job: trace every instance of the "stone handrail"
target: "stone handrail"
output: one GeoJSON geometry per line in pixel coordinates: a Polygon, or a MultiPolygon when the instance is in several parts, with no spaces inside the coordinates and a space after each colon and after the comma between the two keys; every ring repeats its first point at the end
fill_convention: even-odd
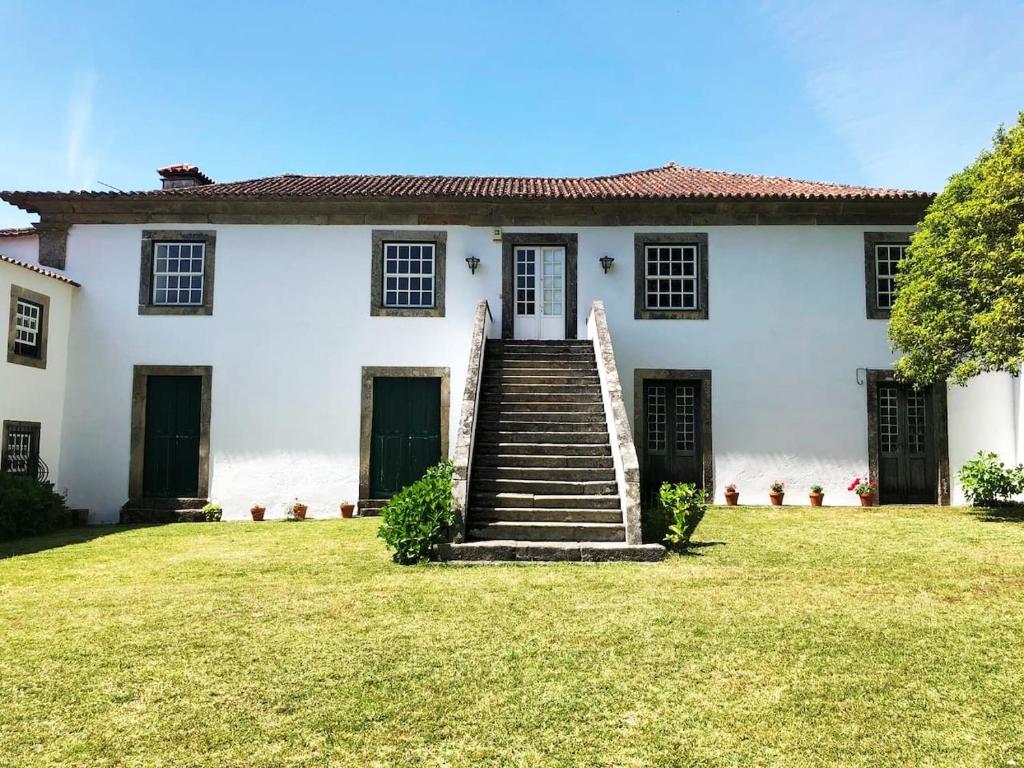
{"type": "Polygon", "coordinates": [[[485,345],[493,318],[486,300],[482,300],[477,303],[464,391],[461,407],[458,431],[453,459],[453,510],[455,514],[455,521],[451,534],[453,543],[462,543],[465,537],[469,487],[477,418],[485,345]]]}
{"type": "Polygon", "coordinates": [[[598,300],[593,302],[587,321],[588,340],[593,341],[612,452],[613,464],[620,495],[620,501],[627,545],[642,544],[640,494],[640,476],[639,463],[627,415],[603,301],[598,300]]]}

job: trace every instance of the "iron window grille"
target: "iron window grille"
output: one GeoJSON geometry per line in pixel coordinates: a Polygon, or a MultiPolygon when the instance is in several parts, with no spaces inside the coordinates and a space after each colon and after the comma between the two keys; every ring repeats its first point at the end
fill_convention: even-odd
{"type": "Polygon", "coordinates": [[[204,281],[205,244],[197,242],[155,242],[154,247],[153,270],[153,290],[152,301],[155,306],[197,306],[203,304],[204,281]]]}
{"type": "Polygon", "coordinates": [[[645,307],[649,310],[699,310],[698,265],[698,249],[696,245],[666,245],[658,244],[645,246],[645,307]]]}
{"type": "Polygon", "coordinates": [[[41,357],[42,349],[42,332],[43,308],[40,304],[19,298],[16,305],[14,347],[14,352],[19,355],[37,358],[41,357]]]}
{"type": "Polygon", "coordinates": [[[3,448],[3,471],[11,474],[35,477],[39,474],[40,467],[39,450],[39,425],[7,422],[5,426],[5,442],[3,448]]]}
{"type": "Polygon", "coordinates": [[[431,243],[413,243],[387,242],[382,245],[384,250],[383,283],[383,306],[391,308],[431,308],[435,306],[435,245],[431,243]]]}

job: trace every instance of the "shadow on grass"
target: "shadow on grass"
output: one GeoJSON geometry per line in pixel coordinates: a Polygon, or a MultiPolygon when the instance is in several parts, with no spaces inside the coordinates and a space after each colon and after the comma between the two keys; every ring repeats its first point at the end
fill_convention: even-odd
{"type": "Polygon", "coordinates": [[[87,542],[98,538],[131,530],[137,526],[94,525],[60,530],[48,533],[0,542],[0,560],[87,542]]]}
{"type": "Polygon", "coordinates": [[[692,557],[701,557],[705,554],[700,550],[712,547],[725,546],[727,542],[721,541],[691,541],[689,545],[685,548],[675,548],[669,547],[668,551],[681,556],[692,557]]]}
{"type": "Polygon", "coordinates": [[[982,508],[971,509],[970,513],[981,522],[1024,523],[1024,504],[1007,504],[998,506],[982,508]]]}

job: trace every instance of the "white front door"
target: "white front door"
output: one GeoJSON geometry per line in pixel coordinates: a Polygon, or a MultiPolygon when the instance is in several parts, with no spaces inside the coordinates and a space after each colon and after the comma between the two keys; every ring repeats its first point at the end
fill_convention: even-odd
{"type": "Polygon", "coordinates": [[[515,309],[514,338],[519,339],[565,339],[565,248],[560,246],[517,246],[515,250],[515,309]]]}

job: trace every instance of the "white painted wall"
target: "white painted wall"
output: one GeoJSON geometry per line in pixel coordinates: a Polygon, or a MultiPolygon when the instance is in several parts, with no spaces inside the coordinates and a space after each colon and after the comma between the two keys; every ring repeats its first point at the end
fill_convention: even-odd
{"type": "Polygon", "coordinates": [[[14,237],[0,237],[0,254],[25,262],[38,264],[38,238],[34,235],[29,235],[14,237]]]}
{"type": "Polygon", "coordinates": [[[61,450],[70,318],[75,288],[69,284],[44,276],[25,268],[0,261],[0,315],[3,325],[3,350],[0,354],[0,420],[34,421],[40,423],[40,456],[50,469],[50,477],[59,492],[65,488],[61,462],[61,450]],[[46,295],[50,300],[46,369],[41,369],[7,362],[7,344],[12,284],[46,295]]]}
{"type": "MultiPolygon", "coordinates": [[[[448,366],[451,370],[451,436],[455,434],[476,300],[488,299],[500,330],[501,249],[488,228],[448,227],[446,318],[370,318],[371,226],[217,226],[216,289],[213,317],[138,316],[137,311],[140,225],[73,226],[68,243],[68,273],[85,285],[74,305],[64,447],[65,476],[73,504],[91,508],[95,521],[114,521],[127,493],[132,364],[213,365],[211,496],[223,504],[227,518],[242,518],[256,501],[278,515],[295,496],[309,503],[311,516],[337,515],[337,502],[357,497],[360,373],[363,365],[448,366]],[[472,253],[482,260],[475,276],[463,260],[472,253]]],[[[827,504],[856,503],[846,485],[867,469],[866,389],[857,382],[857,368],[887,368],[892,363],[884,321],[865,319],[863,232],[887,229],[882,226],[753,226],[684,228],[506,228],[510,231],[576,231],[579,236],[578,330],[583,337],[591,301],[604,299],[628,408],[632,409],[633,368],[707,368],[713,371],[714,448],[719,502],[724,483],[737,482],[744,503],[767,503],[769,481],[786,481],[789,501],[803,504],[809,484],[824,484],[827,504]],[[633,240],[634,231],[703,231],[709,233],[710,319],[706,321],[634,321],[633,240]],[[607,276],[597,260],[607,253],[617,260],[607,276]]],[[[1014,396],[1008,377],[994,377],[950,393],[950,442],[954,468],[980,448],[1015,451],[1014,396]]],[[[167,223],[169,229],[212,228],[167,223]]]]}

